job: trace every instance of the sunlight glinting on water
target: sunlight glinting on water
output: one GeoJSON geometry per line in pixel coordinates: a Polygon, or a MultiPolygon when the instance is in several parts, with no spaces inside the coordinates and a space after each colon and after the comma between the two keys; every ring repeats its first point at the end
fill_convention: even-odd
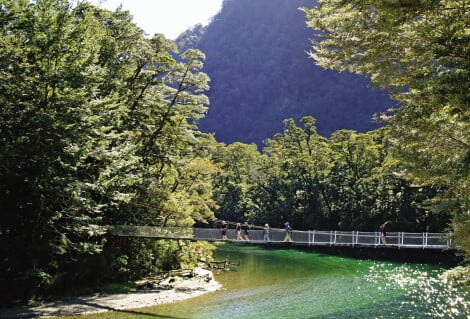
{"type": "Polygon", "coordinates": [[[390,268],[389,265],[382,263],[370,267],[370,272],[366,276],[366,280],[373,283],[378,284],[382,283],[386,289],[393,289],[397,287],[404,291],[405,298],[401,303],[403,309],[410,313],[410,318],[417,314],[421,314],[428,318],[469,318],[470,303],[468,291],[461,290],[452,287],[439,278],[440,271],[436,270],[425,271],[420,269],[425,266],[413,265],[405,265],[390,268]]]}

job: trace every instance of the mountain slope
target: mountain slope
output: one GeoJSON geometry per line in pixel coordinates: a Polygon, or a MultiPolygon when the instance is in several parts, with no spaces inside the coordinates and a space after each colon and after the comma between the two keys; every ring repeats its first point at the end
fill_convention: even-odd
{"type": "Polygon", "coordinates": [[[320,133],[327,136],[336,130],[345,128],[364,132],[378,127],[370,120],[373,114],[389,108],[395,104],[384,93],[367,87],[367,79],[351,74],[324,70],[316,66],[306,53],[310,48],[310,40],[315,34],[305,25],[305,15],[298,8],[303,6],[312,7],[316,1],[308,0],[225,0],[221,10],[206,28],[198,27],[182,35],[177,41],[182,44],[200,49],[207,55],[204,70],[211,78],[211,89],[208,95],[211,102],[207,116],[200,123],[200,130],[207,132],[215,132],[217,140],[229,143],[236,141],[261,144],[262,140],[271,137],[283,127],[282,121],[290,117],[298,119],[306,115],[313,115],[317,120],[317,126],[320,133]]]}

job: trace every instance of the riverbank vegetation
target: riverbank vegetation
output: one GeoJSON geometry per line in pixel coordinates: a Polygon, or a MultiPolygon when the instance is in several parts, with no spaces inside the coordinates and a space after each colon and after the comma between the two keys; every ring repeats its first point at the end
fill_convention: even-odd
{"type": "Polygon", "coordinates": [[[432,199],[431,206],[434,212],[446,212],[451,214],[453,232],[464,252],[465,257],[469,261],[470,239],[470,101],[468,81],[470,77],[469,51],[470,47],[470,37],[468,19],[470,4],[465,0],[427,1],[377,1],[319,1],[319,5],[312,9],[304,8],[309,26],[319,32],[317,38],[313,40],[311,56],[321,67],[369,75],[373,85],[390,91],[392,98],[400,102],[400,108],[391,110],[380,118],[387,124],[394,157],[405,166],[398,172],[403,178],[412,181],[413,185],[439,187],[445,191],[432,199]]]}
{"type": "MultiPolygon", "coordinates": [[[[396,42],[406,54],[397,74],[385,68],[391,61],[373,67],[371,61],[386,59],[370,52],[371,60],[360,60],[358,53],[336,65],[338,51],[317,49],[319,64],[370,73],[375,84],[386,87],[406,87],[405,91],[393,90],[394,96],[404,106],[388,115],[385,128],[365,133],[339,129],[328,138],[317,134],[315,118],[307,115],[298,122],[286,118],[283,131],[266,140],[264,149],[260,151],[255,144],[234,143],[229,145],[217,142],[213,135],[199,132],[197,123],[207,110],[208,100],[204,93],[209,87],[209,77],[201,71],[205,54],[196,50],[178,51],[174,43],[160,35],[149,38],[132,22],[128,12],[102,10],[84,2],[4,0],[0,8],[1,33],[0,38],[0,159],[0,204],[3,213],[0,228],[0,292],[4,303],[61,294],[74,286],[94,287],[107,282],[135,280],[155,271],[194,267],[199,259],[209,260],[214,246],[204,243],[111,237],[106,232],[106,225],[192,226],[196,223],[203,225],[217,218],[278,226],[288,220],[298,229],[376,230],[380,224],[389,220],[389,228],[401,231],[453,231],[457,243],[468,253],[469,205],[469,106],[463,79],[468,77],[468,65],[461,60],[468,48],[468,35],[463,30],[464,15],[457,5],[462,1],[446,1],[456,6],[420,14],[438,14],[411,35],[420,46],[408,48],[404,38],[396,42]],[[435,36],[427,36],[427,28],[438,30],[435,36]],[[454,21],[448,31],[442,19],[454,21]]],[[[335,33],[318,22],[317,15],[329,15],[325,4],[316,10],[305,10],[312,27],[325,30],[324,36],[335,33]]],[[[390,21],[396,18],[402,21],[415,17],[403,9],[397,18],[386,6],[382,33],[388,27],[399,28],[390,21]]],[[[367,38],[360,43],[376,43],[367,38]]],[[[374,53],[383,50],[371,47],[374,53]]]]}
{"type": "Polygon", "coordinates": [[[139,277],[157,268],[164,270],[195,265],[195,261],[211,251],[201,243],[135,240],[107,237],[104,225],[120,224],[192,226],[195,220],[204,221],[213,218],[212,177],[219,169],[207,159],[203,141],[194,123],[206,112],[207,97],[202,93],[208,88],[208,76],[200,72],[204,58],[202,53],[194,50],[178,53],[175,43],[159,35],[147,40],[142,30],[132,23],[128,12],[121,11],[111,12],[94,7],[85,2],[65,1],[3,1],[0,7],[1,35],[0,154],[1,158],[0,187],[2,212],[0,273],[2,302],[10,302],[19,297],[43,296],[62,292],[72,286],[95,286],[107,281],[124,280],[139,277]]]}

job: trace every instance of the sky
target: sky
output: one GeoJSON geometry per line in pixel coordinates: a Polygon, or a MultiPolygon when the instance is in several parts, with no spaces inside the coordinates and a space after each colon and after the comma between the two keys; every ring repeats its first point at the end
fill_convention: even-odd
{"type": "Polygon", "coordinates": [[[129,11],[133,17],[133,21],[150,36],[156,33],[162,33],[168,38],[173,40],[183,32],[197,24],[207,25],[210,19],[220,11],[223,0],[94,0],[90,3],[114,11],[121,3],[123,10],[129,11]]]}

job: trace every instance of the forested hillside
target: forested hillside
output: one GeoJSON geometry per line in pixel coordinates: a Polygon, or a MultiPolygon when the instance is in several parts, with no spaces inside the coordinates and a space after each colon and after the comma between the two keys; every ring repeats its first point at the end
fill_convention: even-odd
{"type": "Polygon", "coordinates": [[[326,136],[339,129],[350,129],[363,132],[379,127],[371,121],[373,114],[390,108],[393,104],[383,92],[367,87],[368,79],[345,72],[329,71],[316,66],[306,53],[310,48],[310,38],[314,37],[314,32],[306,26],[304,13],[297,8],[305,6],[310,7],[316,2],[312,0],[225,0],[221,12],[215,16],[207,28],[198,27],[182,35],[177,41],[181,46],[198,48],[206,54],[206,62],[203,71],[211,77],[209,96],[211,102],[207,116],[200,123],[200,130],[207,132],[215,132],[217,140],[229,143],[237,141],[259,143],[277,132],[281,132],[283,127],[282,120],[291,117],[298,120],[303,116],[314,116],[317,120],[319,133],[326,136]]]}

